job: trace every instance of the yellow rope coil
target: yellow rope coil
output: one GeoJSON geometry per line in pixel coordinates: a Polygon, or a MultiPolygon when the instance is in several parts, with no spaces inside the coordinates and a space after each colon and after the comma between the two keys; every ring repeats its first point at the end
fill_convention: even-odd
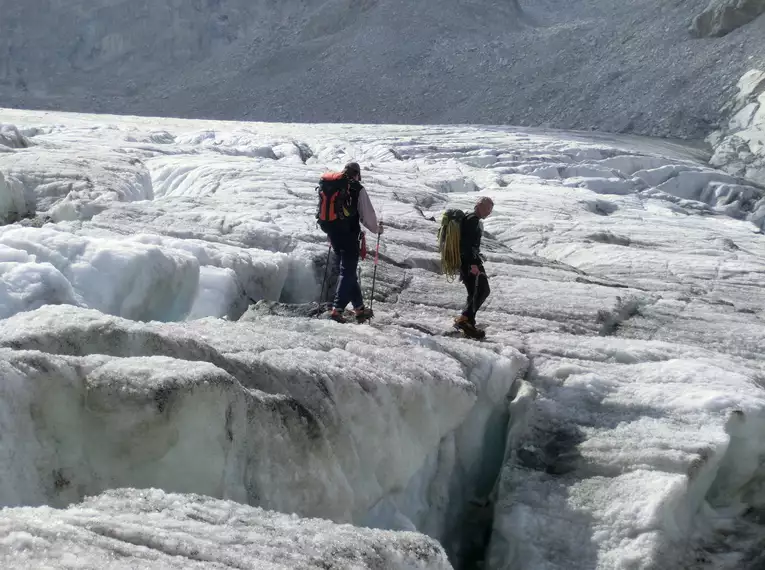
{"type": "Polygon", "coordinates": [[[448,282],[453,282],[459,274],[461,265],[460,246],[460,224],[454,220],[450,220],[441,227],[439,231],[439,246],[441,257],[441,268],[442,272],[446,277],[448,282]]]}

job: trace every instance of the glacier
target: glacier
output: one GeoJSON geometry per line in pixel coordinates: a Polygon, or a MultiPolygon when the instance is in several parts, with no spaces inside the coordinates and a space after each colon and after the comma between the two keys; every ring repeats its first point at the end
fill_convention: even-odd
{"type": "Polygon", "coordinates": [[[715,149],[710,164],[738,176],[743,176],[760,184],[765,184],[765,93],[765,72],[759,69],[751,69],[740,78],[736,86],[737,92],[725,105],[722,110],[726,119],[722,123],[721,128],[708,135],[706,140],[715,149]]]}
{"type": "Polygon", "coordinates": [[[124,489],[105,493],[80,505],[63,510],[19,508],[4,511],[0,526],[1,561],[6,569],[53,567],[84,568],[240,568],[269,570],[307,568],[399,568],[407,570],[443,570],[451,568],[440,546],[434,541],[413,533],[394,533],[333,524],[328,520],[302,518],[270,512],[229,501],[216,500],[196,495],[174,495],[155,490],[143,491],[124,489]]]}
{"type": "MultiPolygon", "coordinates": [[[[84,567],[129,567],[153,561],[160,567],[322,567],[342,555],[337,567],[542,569],[743,568],[756,562],[764,539],[761,432],[765,418],[763,189],[739,174],[713,169],[705,152],[668,141],[592,133],[504,127],[253,123],[0,110],[0,371],[0,557],[12,567],[51,564],[62,551],[78,552],[84,567]],[[326,237],[314,226],[315,188],[320,173],[352,159],[361,163],[363,181],[386,228],[381,240],[371,325],[344,325],[315,317],[328,253],[326,237]],[[488,334],[482,343],[452,337],[448,330],[464,299],[463,287],[440,276],[435,234],[440,213],[450,207],[469,208],[483,194],[495,200],[483,243],[492,293],[479,316],[488,334]]],[[[361,288],[370,299],[374,251],[361,264],[361,288]]]]}

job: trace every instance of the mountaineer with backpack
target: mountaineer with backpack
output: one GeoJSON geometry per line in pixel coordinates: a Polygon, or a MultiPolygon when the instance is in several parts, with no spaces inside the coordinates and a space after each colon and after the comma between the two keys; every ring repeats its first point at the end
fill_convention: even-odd
{"type": "Polygon", "coordinates": [[[360,252],[361,225],[380,235],[383,230],[382,223],[377,221],[377,216],[365,189],[361,184],[360,165],[355,162],[349,162],[341,172],[329,172],[322,175],[318,189],[319,203],[316,216],[319,226],[327,235],[339,266],[339,275],[330,318],[337,322],[346,323],[343,312],[349,301],[352,304],[357,322],[363,322],[373,316],[372,311],[364,306],[362,294],[356,273],[360,252]]]}
{"type": "Polygon", "coordinates": [[[442,272],[447,275],[447,280],[453,281],[457,274],[467,289],[467,300],[461,315],[455,319],[454,327],[460,330],[467,336],[482,339],[485,333],[475,326],[475,315],[490,293],[489,283],[483,265],[483,260],[480,249],[483,230],[481,220],[489,216],[493,209],[493,201],[488,197],[482,197],[476,204],[472,213],[466,215],[462,210],[450,209],[444,213],[438,234],[439,250],[441,254],[442,272]]]}

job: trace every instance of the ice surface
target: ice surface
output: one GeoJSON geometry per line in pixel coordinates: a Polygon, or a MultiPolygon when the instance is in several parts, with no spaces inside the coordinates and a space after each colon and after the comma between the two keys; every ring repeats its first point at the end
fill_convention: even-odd
{"type": "MultiPolygon", "coordinates": [[[[47,281],[41,285],[51,292],[50,303],[65,301],[60,292],[66,284],[86,307],[96,308],[106,313],[137,319],[177,320],[189,312],[199,282],[199,265],[194,257],[179,250],[160,248],[129,239],[112,240],[83,237],[47,226],[42,228],[15,228],[11,227],[0,229],[0,243],[6,251],[13,251],[25,254],[39,265],[31,268],[27,263],[3,264],[11,274],[8,279],[31,270],[40,273],[38,267],[55,269],[39,276],[47,281]]],[[[34,275],[27,278],[34,281],[34,275]]]]}
{"type": "Polygon", "coordinates": [[[490,506],[497,473],[500,468],[507,436],[508,406],[506,399],[518,390],[519,378],[527,363],[526,359],[518,358],[511,349],[501,358],[488,358],[484,351],[454,346],[448,349],[473,371],[470,378],[478,386],[478,398],[473,408],[457,429],[442,440],[438,448],[431,452],[419,472],[412,477],[403,491],[387,496],[375,505],[365,521],[365,525],[404,530],[418,530],[441,540],[456,568],[469,563],[484,546],[481,535],[476,529],[486,528],[491,515],[490,506]]]}
{"type": "Polygon", "coordinates": [[[14,197],[13,204],[0,202],[0,214],[5,218],[14,213],[19,217],[37,214],[48,217],[55,221],[87,219],[106,208],[114,201],[149,200],[153,198],[152,181],[140,159],[127,156],[119,151],[100,149],[94,145],[85,146],[60,141],[59,145],[37,145],[0,155],[0,170],[9,174],[5,184],[14,197]],[[27,203],[26,211],[18,211],[20,203],[27,203]],[[14,203],[17,210],[10,208],[14,203]]]}
{"type": "Polygon", "coordinates": [[[37,308],[43,305],[63,303],[75,305],[79,304],[71,285],[64,275],[51,264],[46,262],[38,262],[37,258],[20,249],[12,248],[5,245],[0,245],[0,318],[4,318],[23,311],[37,308]]]}
{"type": "MultiPolygon", "coordinates": [[[[742,76],[737,85],[738,91],[725,107],[728,119],[721,129],[709,135],[707,140],[716,148],[710,163],[738,176],[743,176],[765,185],[765,72],[758,69],[752,69],[742,76]]],[[[760,200],[758,205],[761,215],[765,215],[765,201],[760,200]]]]}
{"type": "MultiPolygon", "coordinates": [[[[37,476],[30,494],[15,490],[2,498],[4,504],[64,503],[106,488],[129,485],[150,486],[240,500],[270,508],[345,521],[357,520],[384,495],[408,481],[432,448],[464,419],[476,399],[476,383],[492,370],[476,371],[472,382],[465,377],[460,361],[434,346],[428,348],[370,328],[355,333],[327,322],[274,317],[236,323],[213,320],[192,321],[184,325],[141,324],[63,305],[21,314],[1,322],[3,345],[17,349],[3,357],[14,373],[27,378],[22,393],[51,394],[50,406],[41,400],[34,414],[24,407],[15,410],[16,422],[36,432],[42,451],[29,448],[24,452],[37,476]],[[387,442],[384,446],[368,446],[376,437],[387,442]],[[206,462],[199,464],[199,449],[205,449],[206,462]],[[73,422],[83,428],[66,429],[73,422]],[[60,477],[68,482],[57,486],[60,477]]],[[[21,443],[7,436],[3,444],[14,450],[21,443]]]]}
{"type": "MultiPolygon", "coordinates": [[[[151,184],[152,198],[99,200],[102,194],[79,195],[82,215],[56,221],[41,215],[67,199],[24,190],[29,217],[0,228],[0,363],[3,371],[0,454],[2,504],[62,506],[115,487],[158,487],[170,492],[193,492],[287,512],[382,528],[419,530],[441,541],[455,564],[526,570],[645,568],[738,568],[765,535],[756,520],[763,503],[760,431],[763,420],[765,253],[757,187],[700,162],[699,153],[665,141],[503,128],[244,124],[1,111],[0,120],[17,126],[32,146],[4,152],[2,157],[34,152],[37,178],[61,180],[61,155],[100,156],[102,170],[122,174],[133,159],[151,184]],[[327,255],[326,236],[315,227],[315,186],[320,172],[360,159],[363,180],[385,225],[375,283],[374,321],[356,327],[308,318],[315,310],[327,255]],[[446,336],[464,301],[464,287],[438,276],[437,219],[448,206],[468,209],[483,194],[496,202],[482,245],[493,292],[478,317],[488,335],[482,344],[446,336]]],[[[371,254],[361,265],[361,287],[369,300],[374,266],[371,254]]],[[[7,182],[17,171],[0,168],[7,182]]]]}
{"type": "Polygon", "coordinates": [[[15,125],[5,124],[0,123],[0,146],[4,146],[7,149],[26,148],[30,146],[30,140],[22,134],[15,125]]]}
{"type": "Polygon", "coordinates": [[[222,501],[196,495],[168,494],[156,489],[139,490],[123,489],[108,492],[65,510],[19,508],[0,511],[0,563],[5,569],[39,568],[116,569],[139,568],[165,569],[208,568],[228,568],[278,570],[336,568],[408,570],[446,570],[452,568],[438,542],[418,534],[362,529],[318,519],[308,519],[266,511],[229,501],[222,501]]]}
{"type": "Polygon", "coordinates": [[[535,336],[528,339],[536,355],[534,383],[550,386],[539,401],[539,412],[513,463],[506,464],[499,493],[505,497],[498,505],[492,568],[624,568],[681,567],[694,552],[694,543],[689,543],[693,522],[721,468],[738,472],[738,483],[757,481],[759,465],[748,458],[726,456],[729,449],[728,420],[738,415],[760,423],[765,395],[757,384],[758,366],[701,350],[678,352],[677,346],[653,342],[535,336]]]}

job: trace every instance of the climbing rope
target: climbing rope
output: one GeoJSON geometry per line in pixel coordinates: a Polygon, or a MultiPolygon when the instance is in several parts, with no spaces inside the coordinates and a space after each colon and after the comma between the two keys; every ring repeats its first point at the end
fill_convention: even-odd
{"type": "Polygon", "coordinates": [[[439,247],[441,258],[441,268],[442,272],[446,277],[448,282],[453,282],[459,274],[461,264],[460,251],[460,225],[458,221],[444,219],[438,233],[439,247]]]}

